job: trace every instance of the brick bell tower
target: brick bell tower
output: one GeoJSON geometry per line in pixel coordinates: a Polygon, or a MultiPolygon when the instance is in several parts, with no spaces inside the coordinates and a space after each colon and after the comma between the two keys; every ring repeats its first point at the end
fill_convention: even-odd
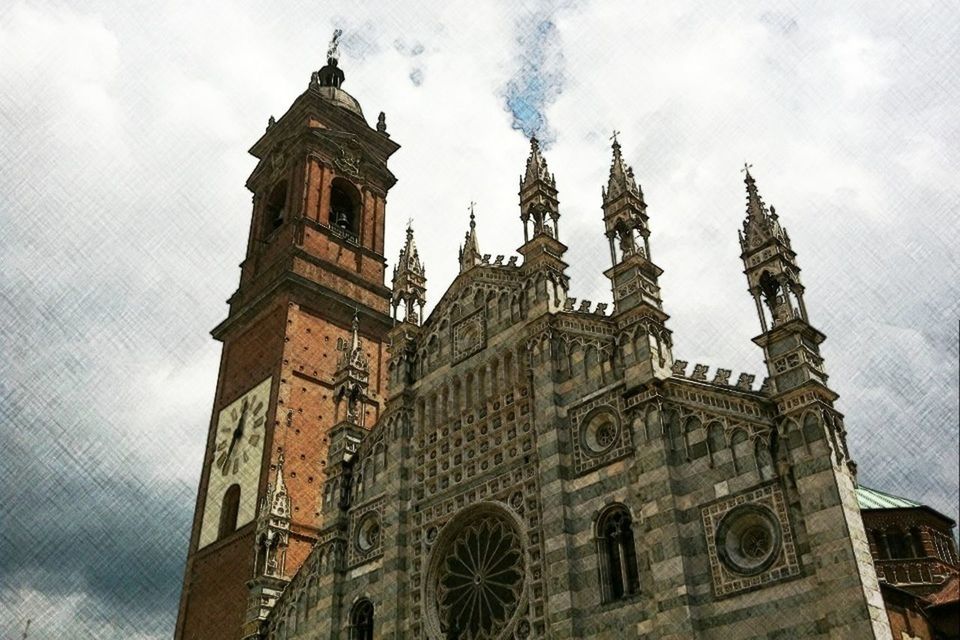
{"type": "Polygon", "coordinates": [[[266,132],[249,151],[260,161],[246,183],[254,198],[247,248],[237,291],[229,298],[229,316],[211,332],[224,345],[198,492],[175,636],[186,640],[237,640],[254,632],[278,593],[307,557],[322,524],[321,493],[325,477],[329,432],[336,420],[335,375],[342,351],[360,346],[369,365],[369,386],[360,408],[367,428],[376,423],[386,397],[386,353],[384,338],[392,323],[389,315],[391,292],[385,285],[384,233],[386,193],[396,181],[386,161],[400,147],[388,137],[383,112],[375,128],[368,126],[357,100],[341,89],[344,79],[337,57],[337,31],[328,53],[326,66],[312,74],[308,88],[277,122],[271,117],[266,132]]]}

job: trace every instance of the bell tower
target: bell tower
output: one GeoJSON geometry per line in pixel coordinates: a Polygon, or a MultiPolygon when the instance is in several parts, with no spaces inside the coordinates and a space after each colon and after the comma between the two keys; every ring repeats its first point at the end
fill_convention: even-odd
{"type": "Polygon", "coordinates": [[[338,365],[347,353],[366,362],[367,387],[356,403],[357,423],[368,428],[376,422],[386,397],[385,336],[390,327],[391,290],[385,286],[384,232],[386,194],[396,181],[386,162],[400,146],[390,139],[382,112],[375,127],[368,125],[358,101],[342,89],[345,77],[337,56],[338,29],[329,49],[326,64],[312,75],[307,89],[277,121],[271,116],[266,131],[249,151],[259,162],[245,184],[253,195],[251,222],[238,288],[229,299],[229,316],[211,332],[224,345],[208,432],[176,629],[176,639],[237,640],[253,632],[272,604],[264,584],[281,585],[297,571],[312,547],[324,519],[320,504],[331,429],[338,419],[338,365]],[[282,535],[264,536],[264,523],[276,521],[274,495],[282,484],[285,508],[282,535]],[[282,558],[282,562],[262,562],[265,557],[282,558]],[[273,546],[263,547],[268,536],[273,546]]]}

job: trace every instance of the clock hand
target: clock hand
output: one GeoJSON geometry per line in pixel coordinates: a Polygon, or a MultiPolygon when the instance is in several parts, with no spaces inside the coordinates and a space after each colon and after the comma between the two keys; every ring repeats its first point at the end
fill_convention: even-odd
{"type": "Polygon", "coordinates": [[[229,446],[226,453],[222,467],[223,474],[226,474],[229,464],[231,457],[232,452],[240,438],[240,434],[239,434],[237,429],[235,429],[229,446]]]}

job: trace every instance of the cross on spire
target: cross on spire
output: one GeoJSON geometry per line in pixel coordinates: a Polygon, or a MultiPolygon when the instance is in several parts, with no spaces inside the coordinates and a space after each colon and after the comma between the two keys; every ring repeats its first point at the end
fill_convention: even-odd
{"type": "Polygon", "coordinates": [[[471,201],[469,205],[470,219],[470,224],[471,228],[475,226],[475,213],[474,208],[476,204],[476,201],[471,201]]]}
{"type": "Polygon", "coordinates": [[[748,163],[745,160],[743,169],[741,169],[741,171],[749,176],[749,169],[753,167],[753,165],[748,163]]]}
{"type": "Polygon", "coordinates": [[[621,132],[615,129],[614,128],[612,135],[610,139],[614,145],[618,144],[617,136],[621,133],[621,132]]]}

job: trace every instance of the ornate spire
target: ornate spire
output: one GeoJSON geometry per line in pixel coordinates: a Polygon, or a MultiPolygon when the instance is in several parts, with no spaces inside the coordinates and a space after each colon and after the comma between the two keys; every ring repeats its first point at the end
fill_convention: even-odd
{"type": "Polygon", "coordinates": [[[614,131],[612,146],[613,154],[607,187],[602,192],[604,202],[611,201],[623,194],[628,193],[637,197],[642,201],[643,197],[642,191],[636,183],[632,168],[625,164],[621,152],[621,148],[616,136],[620,132],[614,131]]]}
{"type": "Polygon", "coordinates": [[[353,369],[362,372],[368,372],[368,363],[360,342],[359,335],[359,320],[358,315],[355,311],[351,326],[351,341],[350,346],[345,349],[338,364],[338,369],[353,369]]]}
{"type": "Polygon", "coordinates": [[[550,173],[536,137],[531,137],[530,142],[531,151],[526,163],[525,173],[520,180],[520,195],[521,219],[524,224],[524,238],[527,243],[531,238],[528,222],[533,222],[533,238],[543,234],[557,239],[559,214],[555,176],[550,173]]]}
{"type": "Polygon", "coordinates": [[[393,316],[396,320],[399,307],[403,302],[404,310],[403,321],[418,324],[420,316],[426,301],[425,296],[425,269],[419,257],[411,222],[407,223],[405,246],[400,251],[398,262],[393,271],[392,286],[393,290],[391,304],[393,311],[393,316]]]}
{"type": "Polygon", "coordinates": [[[772,239],[777,239],[790,249],[790,241],[785,229],[781,227],[774,207],[767,208],[758,192],[755,181],[750,172],[751,165],[745,163],[743,171],[745,175],[745,183],[747,191],[746,216],[740,236],[741,247],[743,251],[758,247],[772,239]]]}
{"type": "Polygon", "coordinates": [[[550,185],[555,187],[555,180],[553,175],[549,172],[546,160],[541,153],[538,139],[534,135],[530,139],[531,152],[527,160],[525,174],[521,181],[521,189],[531,185],[538,181],[542,181],[550,185]]]}
{"type": "Polygon", "coordinates": [[[278,457],[275,483],[268,483],[266,493],[263,497],[257,522],[257,553],[255,577],[264,576],[283,579],[284,574],[285,556],[290,526],[291,502],[283,476],[284,456],[282,450],[278,457]]]}
{"type": "Polygon", "coordinates": [[[460,269],[461,273],[480,263],[481,259],[476,232],[476,225],[474,207],[476,203],[471,201],[469,208],[470,216],[469,231],[465,233],[465,241],[459,252],[460,269]]]}
{"type": "Polygon", "coordinates": [[[614,131],[612,139],[612,157],[607,187],[602,190],[602,206],[604,213],[605,234],[609,240],[612,264],[616,265],[635,255],[650,261],[649,232],[647,221],[646,206],[642,191],[635,181],[632,168],[625,163],[617,137],[620,132],[614,131]]]}
{"type": "Polygon", "coordinates": [[[285,484],[283,473],[284,454],[280,452],[278,459],[275,485],[270,496],[269,515],[274,518],[288,519],[290,515],[290,499],[285,484]]]}

